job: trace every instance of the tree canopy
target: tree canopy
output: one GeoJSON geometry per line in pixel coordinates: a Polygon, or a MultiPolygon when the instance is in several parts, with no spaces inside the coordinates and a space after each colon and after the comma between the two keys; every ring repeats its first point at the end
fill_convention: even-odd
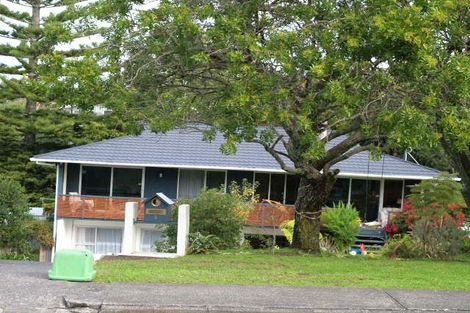
{"type": "Polygon", "coordinates": [[[204,130],[204,138],[211,141],[217,129],[225,135],[227,141],[220,149],[226,153],[235,153],[237,144],[243,140],[262,144],[288,173],[302,176],[296,205],[297,219],[294,245],[318,253],[318,215],[330,192],[336,176],[335,164],[363,150],[379,152],[382,147],[413,147],[427,141],[431,146],[439,143],[440,134],[429,130],[430,115],[415,103],[415,87],[422,85],[420,73],[436,64],[436,52],[444,39],[440,34],[449,27],[458,24],[462,13],[469,5],[459,1],[317,1],[182,1],[161,1],[157,8],[128,15],[124,9],[132,7],[132,1],[126,2],[117,10],[121,15],[113,24],[113,39],[118,41],[111,53],[117,69],[111,76],[125,84],[130,101],[126,106],[127,111],[143,118],[156,131],[166,131],[174,127],[201,122],[208,125],[204,130]]]}

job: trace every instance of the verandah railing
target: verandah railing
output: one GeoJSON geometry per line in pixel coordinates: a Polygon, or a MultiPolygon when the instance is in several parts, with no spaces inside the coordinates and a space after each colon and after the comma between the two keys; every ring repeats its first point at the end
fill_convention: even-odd
{"type": "Polygon", "coordinates": [[[58,212],[57,210],[58,217],[73,218],[86,218],[99,219],[124,220],[125,214],[125,206],[126,202],[139,202],[137,220],[142,221],[144,217],[144,199],[139,198],[92,196],[68,195],[59,195],[58,200],[58,212]]]}

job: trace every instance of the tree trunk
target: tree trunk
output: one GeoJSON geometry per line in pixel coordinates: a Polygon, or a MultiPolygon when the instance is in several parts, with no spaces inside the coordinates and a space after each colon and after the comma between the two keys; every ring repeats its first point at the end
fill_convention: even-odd
{"type": "Polygon", "coordinates": [[[312,254],[320,254],[320,244],[319,240],[320,228],[320,218],[322,207],[328,200],[336,179],[335,173],[330,172],[321,175],[318,179],[310,179],[302,177],[300,181],[295,207],[296,210],[294,232],[292,245],[295,247],[312,254]]]}

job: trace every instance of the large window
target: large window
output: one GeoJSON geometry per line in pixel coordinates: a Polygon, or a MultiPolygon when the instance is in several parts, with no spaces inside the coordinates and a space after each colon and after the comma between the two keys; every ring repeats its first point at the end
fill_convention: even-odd
{"type": "Polygon", "coordinates": [[[206,188],[211,189],[219,189],[225,185],[225,172],[221,171],[207,171],[206,174],[206,188]]]}
{"type": "Polygon", "coordinates": [[[296,199],[300,180],[299,176],[293,175],[287,175],[286,180],[286,192],[285,203],[288,204],[295,204],[296,199]]]}
{"type": "Polygon", "coordinates": [[[82,188],[81,192],[83,195],[87,195],[110,196],[110,186],[111,172],[111,168],[107,167],[97,167],[83,166],[82,171],[82,188]]]}
{"type": "Polygon", "coordinates": [[[264,173],[255,173],[255,182],[257,183],[256,194],[257,194],[260,201],[265,200],[269,198],[269,178],[270,174],[264,173]]]}
{"type": "Polygon", "coordinates": [[[356,208],[359,212],[361,219],[368,221],[373,221],[377,219],[380,199],[380,182],[375,180],[365,180],[353,179],[351,187],[351,202],[356,208]]]}
{"type": "Polygon", "coordinates": [[[285,178],[285,174],[271,174],[270,195],[270,199],[274,201],[276,201],[282,203],[284,202],[284,194],[285,178]]]}
{"type": "Polygon", "coordinates": [[[121,197],[141,197],[142,173],[142,169],[114,168],[113,171],[113,187],[112,196],[121,197]]]}
{"type": "Polygon", "coordinates": [[[82,249],[84,248],[89,250],[96,254],[117,254],[121,253],[122,237],[122,229],[95,228],[93,227],[77,227],[76,242],[76,247],[82,249]]]}
{"type": "Polygon", "coordinates": [[[326,205],[331,206],[340,202],[347,203],[348,203],[349,188],[350,180],[351,179],[347,179],[339,178],[336,181],[332,191],[330,195],[330,199],[326,205]]]}
{"type": "Polygon", "coordinates": [[[80,166],[79,164],[75,164],[69,163],[71,164],[67,164],[66,190],[66,194],[79,194],[80,166]]]}
{"type": "Polygon", "coordinates": [[[204,176],[205,172],[201,170],[180,170],[178,193],[178,199],[191,199],[196,197],[201,191],[204,186],[204,176]]]}
{"type": "Polygon", "coordinates": [[[240,188],[243,184],[244,179],[245,180],[252,185],[253,181],[253,172],[245,171],[228,171],[227,174],[227,187],[228,191],[234,181],[240,188]]]}
{"type": "Polygon", "coordinates": [[[403,180],[386,180],[384,186],[384,194],[383,207],[386,208],[400,208],[402,204],[403,182],[403,180]]]}

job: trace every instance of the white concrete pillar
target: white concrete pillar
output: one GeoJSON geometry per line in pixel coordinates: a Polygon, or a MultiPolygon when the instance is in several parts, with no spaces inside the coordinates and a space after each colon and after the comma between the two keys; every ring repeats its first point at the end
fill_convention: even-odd
{"type": "Polygon", "coordinates": [[[190,214],[190,206],[186,204],[178,206],[178,216],[177,239],[177,256],[185,256],[187,253],[187,249],[189,245],[189,241],[188,234],[189,236],[190,214]]]}
{"type": "Polygon", "coordinates": [[[69,248],[68,245],[67,235],[66,233],[65,220],[63,219],[57,219],[56,222],[56,239],[55,243],[56,251],[58,251],[62,249],[69,248]]]}
{"type": "Polygon", "coordinates": [[[134,240],[135,236],[134,222],[137,215],[138,203],[136,202],[127,202],[125,205],[125,216],[123,233],[122,254],[131,254],[134,250],[134,240]]]}

